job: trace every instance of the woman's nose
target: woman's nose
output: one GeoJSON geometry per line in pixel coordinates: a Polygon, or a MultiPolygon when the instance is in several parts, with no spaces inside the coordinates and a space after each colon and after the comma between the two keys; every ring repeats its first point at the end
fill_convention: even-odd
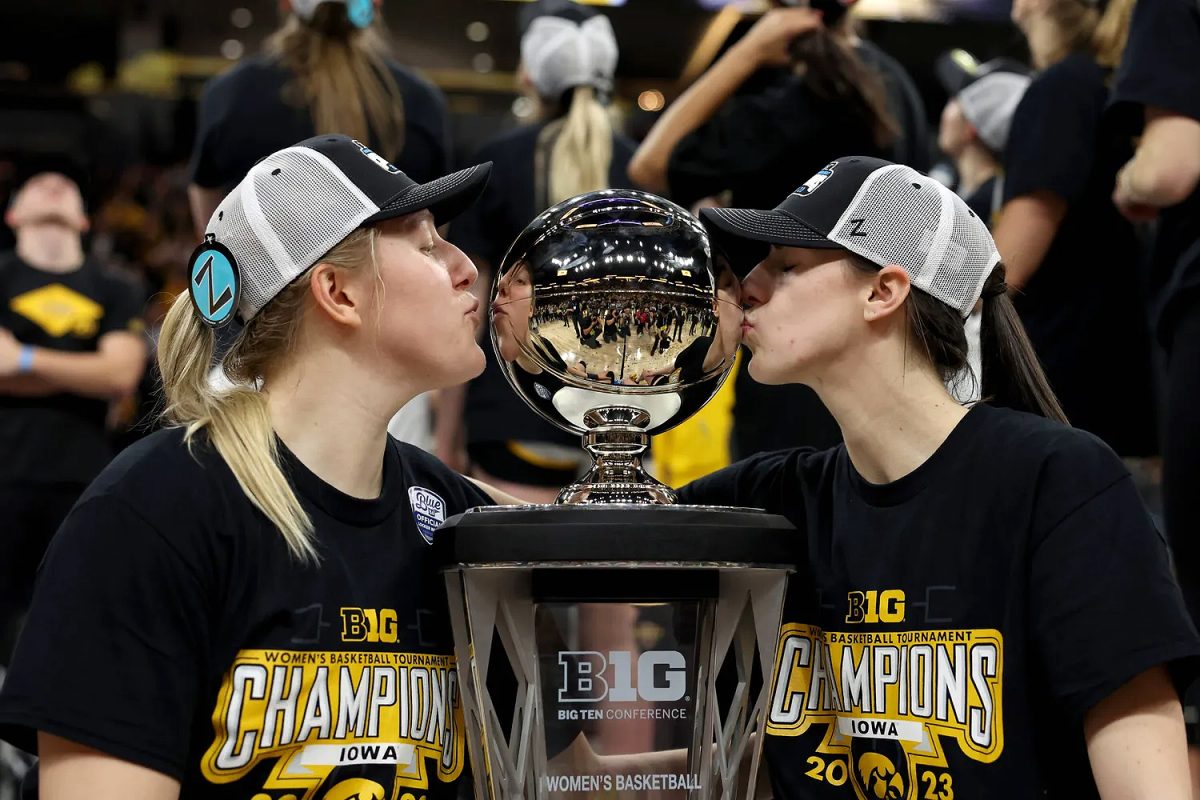
{"type": "Polygon", "coordinates": [[[743,308],[748,309],[754,308],[764,302],[766,295],[761,266],[756,266],[741,283],[741,300],[743,308]]]}

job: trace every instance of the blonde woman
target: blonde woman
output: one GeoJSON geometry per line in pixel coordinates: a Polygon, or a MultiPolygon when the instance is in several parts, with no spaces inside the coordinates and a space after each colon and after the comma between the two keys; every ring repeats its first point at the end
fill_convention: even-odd
{"type": "Polygon", "coordinates": [[[475,335],[480,306],[470,291],[477,272],[469,260],[436,232],[482,191],[490,166],[478,166],[426,184],[416,184],[371,150],[346,136],[321,136],[275,153],[259,163],[218,207],[189,266],[190,292],[179,297],[164,322],[158,354],[170,426],[127,450],[93,483],[60,529],[41,571],[29,622],[0,695],[0,736],[39,755],[42,798],[311,797],[455,797],[465,762],[461,709],[441,579],[431,561],[430,541],[443,518],[492,499],[424,452],[389,439],[385,427],[397,408],[416,393],[466,381],[484,366],[475,335]],[[207,379],[216,329],[236,316],[245,326],[223,362],[237,388],[214,394],[207,379]]]}
{"type": "MultiPolygon", "coordinates": [[[[542,120],[496,137],[482,147],[477,158],[497,163],[497,181],[452,228],[449,238],[469,255],[485,275],[500,262],[510,244],[534,217],[555,203],[591,190],[629,187],[625,171],[635,148],[631,141],[613,130],[604,101],[611,89],[619,51],[608,18],[575,3],[541,1],[530,8],[521,42],[522,85],[543,109],[542,120]]],[[[510,390],[489,353],[489,362],[484,374],[459,396],[465,412],[440,414],[435,432],[438,453],[452,465],[461,466],[491,484],[537,502],[552,502],[561,488],[575,478],[584,465],[577,438],[556,429],[538,417],[510,390]]],[[[571,308],[571,328],[581,334],[588,328],[583,307],[571,308]]]]}
{"type": "Polygon", "coordinates": [[[267,41],[261,54],[247,58],[208,84],[200,104],[189,194],[198,235],[224,195],[261,157],[315,134],[341,132],[367,144],[420,183],[445,174],[450,168],[446,100],[440,91],[390,56],[379,17],[381,0],[281,0],[285,21],[267,41]]]}

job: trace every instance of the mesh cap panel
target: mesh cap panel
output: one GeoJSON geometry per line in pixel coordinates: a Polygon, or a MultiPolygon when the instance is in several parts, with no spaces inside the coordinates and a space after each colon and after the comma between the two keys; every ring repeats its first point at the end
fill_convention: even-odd
{"type": "Polygon", "coordinates": [[[248,319],[262,307],[278,290],[283,284],[279,268],[265,248],[247,218],[242,201],[243,185],[239,185],[222,202],[211,220],[206,232],[215,235],[216,239],[230,249],[236,256],[241,278],[241,293],[238,312],[243,320],[248,319]]]}
{"type": "Polygon", "coordinates": [[[332,162],[312,149],[296,147],[279,151],[259,162],[219,208],[226,213],[215,215],[208,229],[236,255],[242,276],[241,318],[248,320],[281,290],[379,209],[332,162]]]}
{"type": "Polygon", "coordinates": [[[831,240],[878,265],[896,264],[904,267],[914,285],[936,298],[956,308],[964,315],[969,313],[987,276],[1000,259],[986,227],[959,197],[936,181],[902,165],[892,165],[875,171],[864,182],[829,236],[831,240]],[[894,208],[905,208],[904,214],[896,214],[894,208]]]}

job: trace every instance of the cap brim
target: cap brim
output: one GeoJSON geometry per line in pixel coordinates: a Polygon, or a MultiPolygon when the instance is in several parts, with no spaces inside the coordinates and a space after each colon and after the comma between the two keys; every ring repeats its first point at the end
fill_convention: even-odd
{"type": "Polygon", "coordinates": [[[395,218],[423,210],[430,210],[437,225],[446,224],[460,214],[480,197],[488,182],[493,162],[486,162],[422,184],[410,186],[383,205],[379,212],[367,218],[366,222],[373,222],[395,218]]]}
{"type": "Polygon", "coordinates": [[[942,54],[935,60],[934,71],[938,81],[949,97],[953,98],[969,85],[980,77],[978,61],[970,54],[962,50],[953,50],[942,54]]]}
{"type": "Polygon", "coordinates": [[[833,249],[842,247],[825,237],[813,228],[779,210],[760,210],[717,208],[705,208],[700,210],[700,218],[718,244],[726,251],[735,273],[742,277],[766,255],[766,248],[755,248],[751,243],[819,249],[833,249]]]}
{"type": "Polygon", "coordinates": [[[829,249],[842,247],[810,226],[779,210],[761,210],[718,208],[705,208],[700,211],[701,220],[708,226],[733,237],[775,245],[808,248],[829,249]]]}

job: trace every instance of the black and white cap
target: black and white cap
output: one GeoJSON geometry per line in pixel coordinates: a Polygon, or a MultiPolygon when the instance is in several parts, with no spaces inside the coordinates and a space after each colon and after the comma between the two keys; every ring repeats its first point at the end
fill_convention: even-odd
{"type": "Polygon", "coordinates": [[[248,321],[285,287],[360,226],[429,209],[438,225],[446,223],[479,198],[490,175],[491,163],[474,166],[421,185],[357,140],[340,134],[313,137],[261,159],[219,205],[206,226],[206,240],[193,255],[190,278],[199,313],[210,324],[222,324],[233,312],[217,305],[232,280],[231,295],[241,321],[248,321]],[[224,260],[231,260],[234,265],[226,270],[224,260]]]}
{"type": "Polygon", "coordinates": [[[849,156],[830,162],[771,211],[710,208],[700,211],[704,224],[723,234],[770,244],[806,248],[839,248],[848,250],[880,266],[899,265],[905,269],[913,285],[968,316],[980,296],[984,283],[1001,258],[986,226],[958,195],[910,167],[864,156],[849,156]]]}
{"type": "Polygon", "coordinates": [[[1006,147],[1013,117],[1020,102],[1032,81],[1032,71],[1024,64],[1008,58],[999,58],[980,63],[967,51],[955,49],[940,55],[935,63],[935,73],[950,97],[958,101],[967,120],[976,130],[983,143],[996,154],[1003,154],[1006,147]]]}

